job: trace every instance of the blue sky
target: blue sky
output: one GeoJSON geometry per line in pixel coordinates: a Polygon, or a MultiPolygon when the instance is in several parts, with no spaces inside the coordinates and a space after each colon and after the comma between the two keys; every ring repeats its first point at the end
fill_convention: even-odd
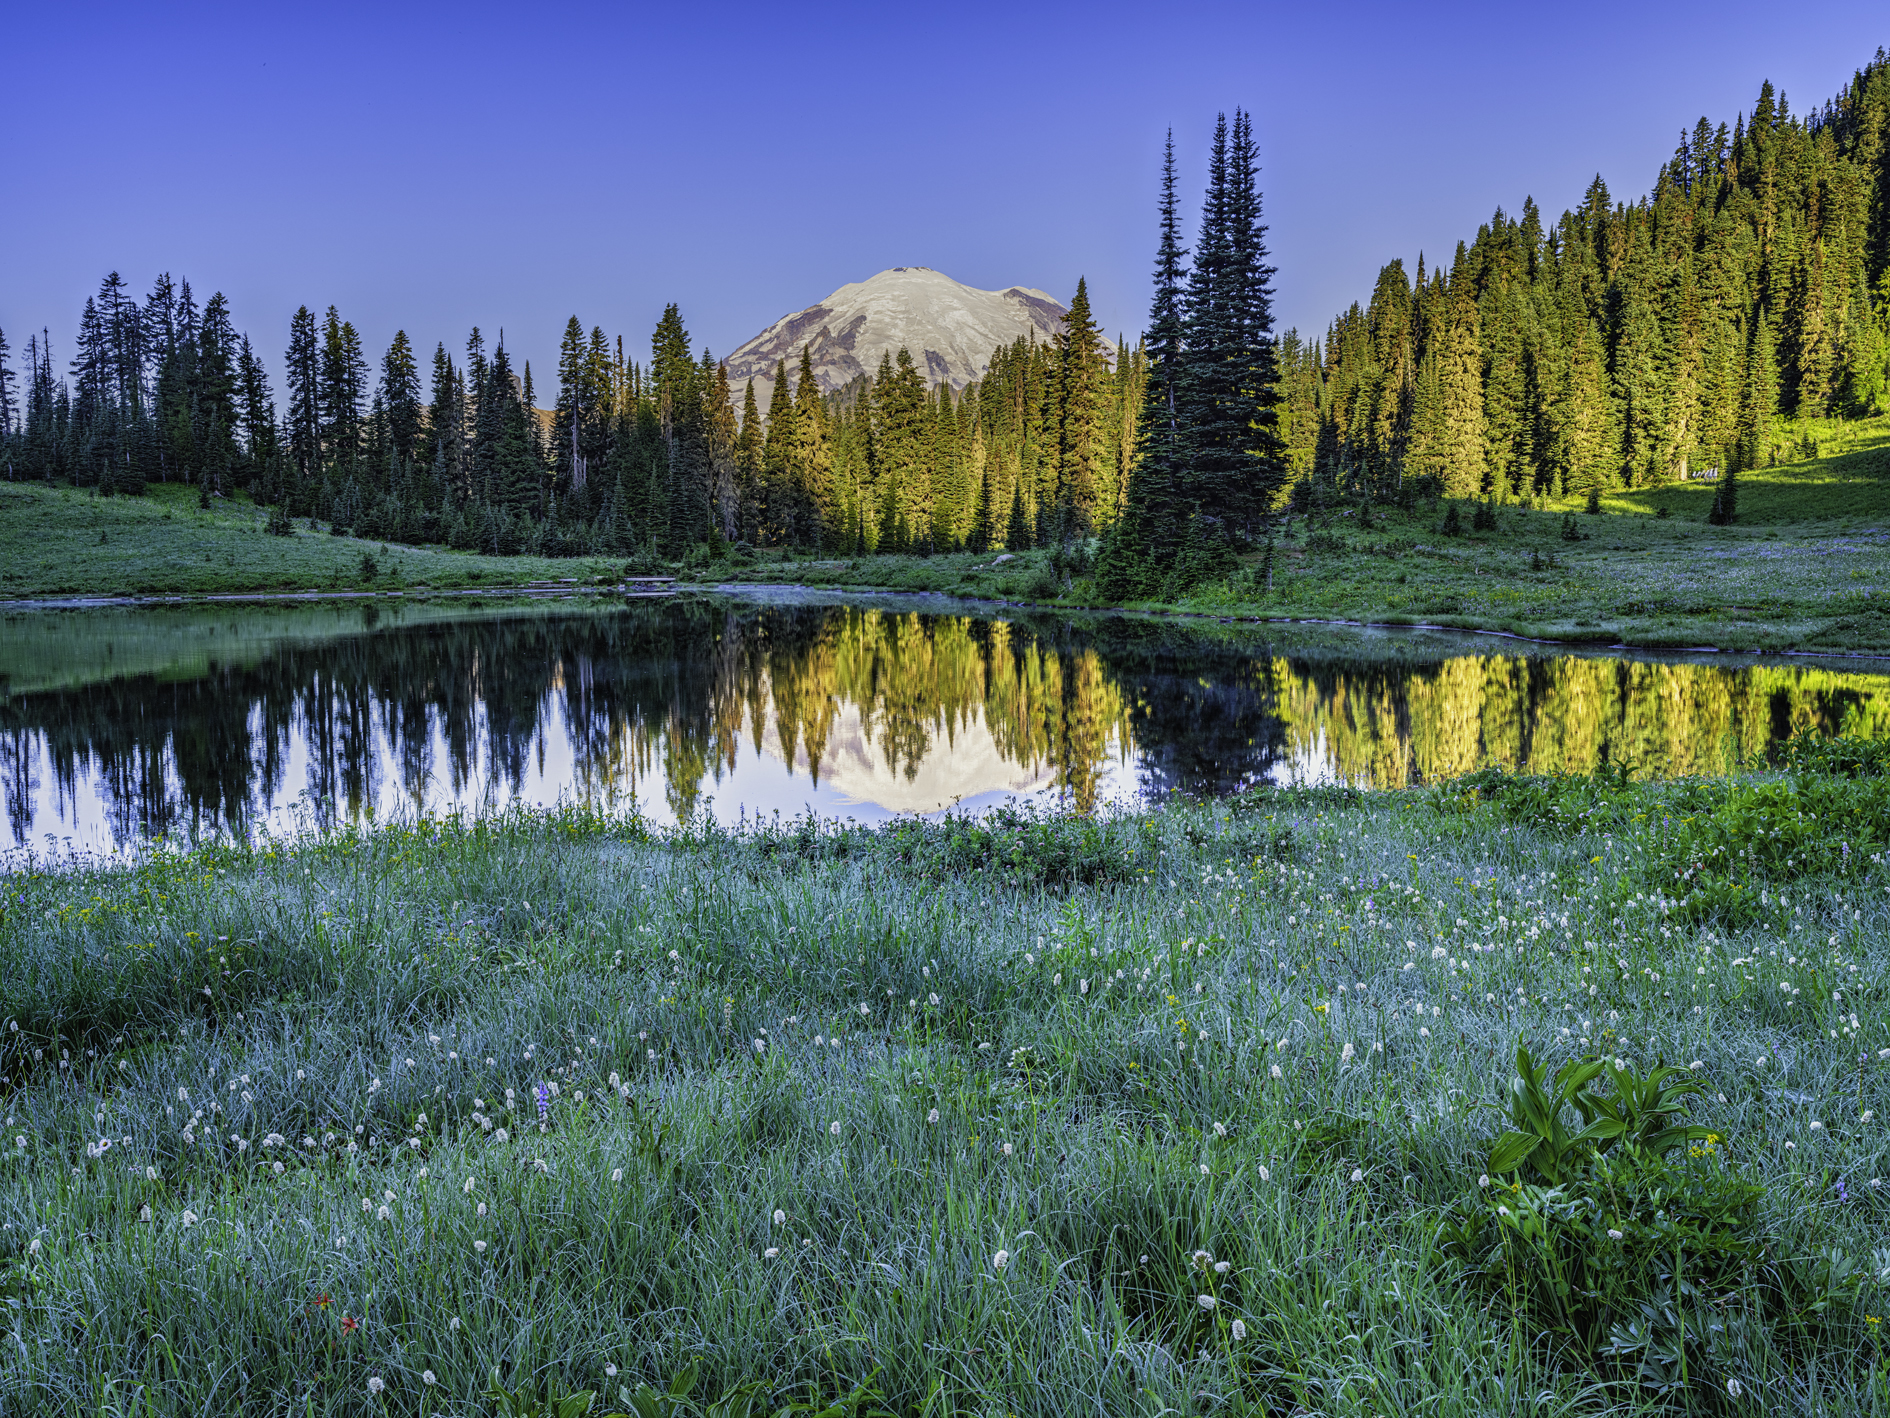
{"type": "Polygon", "coordinates": [[[1313,332],[1369,287],[1385,259],[1447,252],[1501,204],[1514,213],[1531,193],[1552,219],[1600,172],[1617,198],[1638,195],[1696,117],[1732,120],[1769,76],[1800,111],[1825,101],[1890,37],[1883,3],[1600,3],[1581,6],[1328,4],[592,5],[27,5],[0,17],[0,80],[11,136],[0,205],[0,322],[17,352],[29,331],[48,324],[65,359],[84,296],[114,267],[142,291],[162,269],[229,296],[237,322],[278,367],[294,307],[338,305],[377,358],[398,326],[426,352],[441,338],[457,350],[475,323],[531,360],[548,404],[558,338],[568,314],[622,336],[640,358],[664,303],[677,301],[694,336],[723,354],[779,316],[889,265],[926,264],[977,287],[1038,286],[1065,300],[1083,274],[1105,328],[1135,334],[1146,310],[1160,141],[1174,127],[1189,206],[1197,205],[1214,113],[1242,105],[1256,116],[1282,323],[1313,332]]]}

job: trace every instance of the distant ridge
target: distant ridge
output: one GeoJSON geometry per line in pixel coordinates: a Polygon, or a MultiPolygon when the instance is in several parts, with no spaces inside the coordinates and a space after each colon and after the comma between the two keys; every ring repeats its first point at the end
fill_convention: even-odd
{"type": "Polygon", "coordinates": [[[761,409],[765,414],[778,362],[786,361],[792,383],[803,346],[807,346],[818,383],[828,393],[877,370],[882,357],[905,347],[928,384],[961,388],[984,373],[994,349],[1027,337],[1046,342],[1060,332],[1067,308],[1041,290],[1014,286],[998,292],[969,287],[927,267],[892,267],[864,281],[844,285],[817,304],[784,317],[738,348],[726,361],[731,385],[739,402],[743,385],[752,378],[761,409]]]}

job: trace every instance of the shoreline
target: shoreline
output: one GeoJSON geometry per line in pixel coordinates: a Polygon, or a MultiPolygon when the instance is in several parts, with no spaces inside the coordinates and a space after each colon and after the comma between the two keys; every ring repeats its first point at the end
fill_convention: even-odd
{"type": "Polygon", "coordinates": [[[1890,661],[1890,648],[1863,650],[1746,647],[1704,644],[1654,645],[1602,635],[1587,637],[1529,634],[1493,626],[1407,619],[1372,619],[1234,613],[1145,604],[1111,606],[956,595],[945,591],[784,581],[682,583],[663,588],[640,588],[579,582],[492,587],[406,588],[388,591],[332,589],[40,597],[0,600],[0,615],[109,608],[290,604],[336,601],[524,599],[533,600],[609,597],[631,600],[663,599],[690,592],[737,596],[782,591],[848,597],[900,597],[996,610],[1206,621],[1243,626],[1296,625],[1384,631],[1427,631],[1505,639],[1524,644],[1596,652],[1686,655],[1722,655],[1753,659],[1784,658],[1844,661],[1890,661]]]}

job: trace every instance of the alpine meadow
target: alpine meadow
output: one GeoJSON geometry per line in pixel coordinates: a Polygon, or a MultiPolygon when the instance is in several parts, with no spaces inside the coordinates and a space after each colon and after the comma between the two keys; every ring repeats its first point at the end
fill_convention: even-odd
{"type": "Polygon", "coordinates": [[[1257,120],[1245,108],[1170,135],[1154,172],[1152,298],[1139,336],[1106,336],[1094,287],[978,289],[917,265],[854,281],[717,358],[668,303],[647,342],[572,317],[536,373],[496,329],[397,331],[380,355],[323,295],[264,335],[201,283],[106,276],[67,335],[0,339],[0,798],[15,845],[0,866],[0,1418],[1130,1418],[1890,1418],[1890,58],[1882,49],[1824,106],[1794,113],[1770,82],[1731,123],[1700,119],[1630,202],[1595,181],[1553,221],[1528,196],[1446,252],[1396,258],[1321,332],[1281,329],[1257,120]],[[1198,213],[1181,175],[1206,156],[1198,213]]]}

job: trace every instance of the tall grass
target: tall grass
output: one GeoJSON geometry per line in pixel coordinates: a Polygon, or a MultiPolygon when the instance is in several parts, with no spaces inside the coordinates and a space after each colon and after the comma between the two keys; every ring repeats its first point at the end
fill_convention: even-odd
{"type": "Polygon", "coordinates": [[[688,827],[671,834],[581,812],[517,813],[100,861],[19,862],[0,884],[0,1305],[0,1410],[10,1414],[488,1413],[493,1370],[509,1391],[628,1388],[699,1364],[701,1398],[759,1382],[769,1407],[871,1387],[894,1413],[1563,1414],[1694,1412],[1890,1413],[1880,1318],[1890,1284],[1885,997],[1890,950],[1882,821],[1861,826],[1851,858],[1738,866],[1739,910],[1695,905],[1670,876],[1671,823],[1779,782],[1825,781],[1847,758],[1725,784],[1493,779],[1420,793],[1265,793],[1097,822],[1022,815],[972,828],[688,827]],[[1789,1257],[1839,1253],[1867,1274],[1861,1301],[1787,1333],[1744,1330],[1735,1354],[1669,1395],[1566,1351],[1464,1278],[1437,1238],[1486,1168],[1500,1080],[1521,1039],[1550,1061],[1589,1052],[1690,1064],[1709,1090],[1692,1117],[1725,1137],[1728,1163],[1763,1184],[1766,1245],[1789,1257]]]}

